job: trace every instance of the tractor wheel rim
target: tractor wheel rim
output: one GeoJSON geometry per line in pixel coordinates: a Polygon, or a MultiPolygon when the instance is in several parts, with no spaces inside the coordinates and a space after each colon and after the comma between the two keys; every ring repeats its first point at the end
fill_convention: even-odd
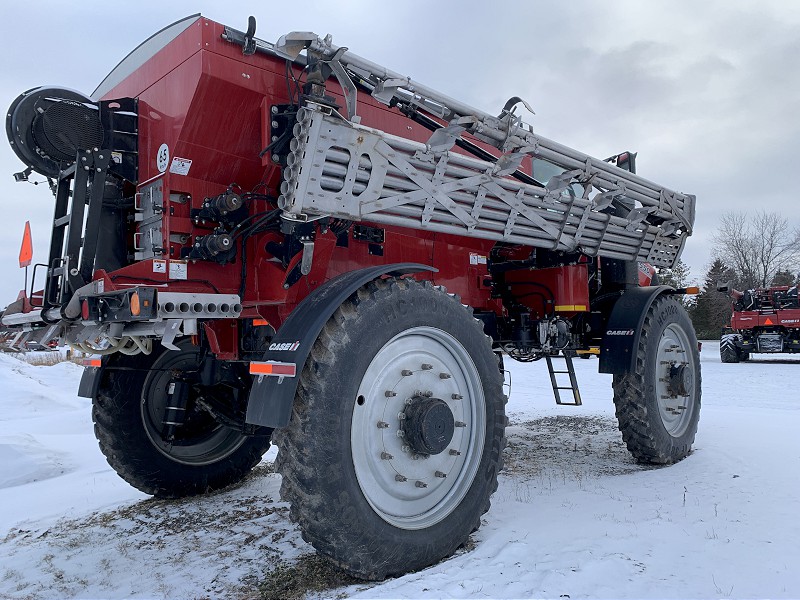
{"type": "Polygon", "coordinates": [[[177,431],[175,440],[171,443],[164,440],[161,434],[165,409],[169,401],[168,386],[174,372],[183,370],[191,372],[197,370],[196,353],[189,352],[173,355],[149,374],[143,386],[141,398],[141,415],[146,434],[155,448],[162,454],[171,460],[185,465],[202,466],[219,462],[232,454],[246,442],[247,438],[238,431],[218,424],[201,410],[195,409],[195,413],[188,423],[177,431]]]}
{"type": "Polygon", "coordinates": [[[673,323],[667,326],[661,336],[656,357],[656,391],[660,418],[667,432],[674,437],[681,437],[687,430],[692,421],[695,408],[695,382],[697,375],[692,357],[690,340],[683,328],[673,323]],[[677,380],[682,380],[687,390],[682,389],[677,380]]]}
{"type": "Polygon", "coordinates": [[[353,409],[351,432],[352,460],[360,488],[366,500],[381,518],[399,528],[411,530],[430,527],[448,516],[464,499],[477,473],[483,454],[486,430],[486,402],[479,373],[467,350],[450,334],[432,327],[417,327],[402,332],[387,342],[371,361],[359,386],[353,409]],[[406,410],[422,398],[433,398],[445,403],[453,415],[453,430],[446,429],[447,415],[438,404],[438,412],[446,430],[444,436],[452,436],[443,451],[434,443],[434,454],[419,454],[420,444],[412,445],[406,438],[406,410]]]}

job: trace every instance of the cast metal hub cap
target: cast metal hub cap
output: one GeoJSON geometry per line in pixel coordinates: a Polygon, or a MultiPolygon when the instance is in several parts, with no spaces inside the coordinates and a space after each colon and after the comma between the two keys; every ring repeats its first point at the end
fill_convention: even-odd
{"type": "Polygon", "coordinates": [[[661,336],[656,358],[658,379],[656,383],[656,390],[658,399],[659,415],[666,430],[672,437],[680,437],[686,432],[692,420],[696,402],[695,395],[695,378],[694,367],[691,361],[691,348],[688,336],[681,327],[674,323],[667,326],[661,336]]]}
{"type": "Polygon", "coordinates": [[[400,417],[400,426],[411,452],[426,456],[439,454],[447,448],[453,437],[455,425],[455,420],[452,412],[447,403],[440,399],[421,396],[415,396],[400,417]]]}
{"type": "Polygon", "coordinates": [[[417,327],[406,331],[389,340],[375,356],[368,367],[358,390],[352,416],[351,437],[352,457],[356,476],[365,499],[380,517],[396,527],[412,530],[429,527],[445,518],[461,503],[475,478],[483,453],[486,428],[486,402],[479,373],[466,349],[450,333],[431,327],[417,327]]]}

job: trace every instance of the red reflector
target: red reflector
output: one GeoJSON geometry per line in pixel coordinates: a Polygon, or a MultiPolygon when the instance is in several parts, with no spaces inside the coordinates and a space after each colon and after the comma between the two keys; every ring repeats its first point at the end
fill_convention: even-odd
{"type": "Polygon", "coordinates": [[[269,326],[270,324],[266,319],[262,319],[258,318],[260,319],[253,319],[252,323],[254,327],[255,326],[269,326]]]}
{"type": "Polygon", "coordinates": [[[89,307],[88,300],[84,299],[81,304],[81,313],[82,317],[85,321],[89,319],[89,307]]]}
{"type": "Polygon", "coordinates": [[[250,373],[254,375],[282,376],[295,377],[296,375],[296,363],[286,363],[274,361],[268,361],[264,362],[250,362],[250,373]]]}
{"type": "Polygon", "coordinates": [[[85,358],[83,361],[84,366],[87,367],[94,367],[98,368],[100,367],[102,363],[100,358],[85,358]]]}

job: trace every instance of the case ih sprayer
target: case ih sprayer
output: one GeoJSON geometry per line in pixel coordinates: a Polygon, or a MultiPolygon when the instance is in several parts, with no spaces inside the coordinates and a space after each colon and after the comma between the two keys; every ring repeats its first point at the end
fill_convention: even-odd
{"type": "Polygon", "coordinates": [[[731,288],[729,282],[717,286],[718,291],[728,292],[732,302],[732,313],[729,327],[724,328],[720,341],[720,358],[723,363],[735,363],[749,360],[751,353],[800,353],[800,303],[797,286],[780,286],[752,289],[742,292],[731,288]]]}
{"type": "Polygon", "coordinates": [[[273,44],[256,38],[254,19],[243,33],[196,15],[166,28],[136,49],[112,71],[90,98],[58,87],[30,89],[13,103],[6,123],[11,145],[29,169],[50,178],[55,195],[52,243],[42,292],[28,291],[2,321],[47,339],[59,336],[72,347],[102,358],[86,368],[78,393],[92,399],[96,436],[113,469],[139,490],[165,498],[199,494],[240,481],[272,443],[277,443],[281,490],[306,540],[344,569],[363,578],[381,578],[430,565],[455,551],[479,525],[497,483],[505,442],[504,359],[547,364],[558,403],[581,404],[571,358],[597,353],[600,372],[613,374],[613,393],[620,429],[631,454],[642,463],[667,464],[689,454],[700,410],[700,374],[696,336],[673,288],[653,284],[654,267],[671,267],[678,258],[694,221],[695,199],[637,176],[630,152],[601,161],[538,135],[520,117],[526,103],[513,97],[497,115],[487,114],[308,32],[289,33],[273,44]]]}

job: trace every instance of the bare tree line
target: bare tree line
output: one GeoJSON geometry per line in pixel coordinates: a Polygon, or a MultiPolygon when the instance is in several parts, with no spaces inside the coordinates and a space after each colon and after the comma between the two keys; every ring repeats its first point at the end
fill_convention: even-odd
{"type": "Polygon", "coordinates": [[[800,262],[800,228],[792,227],[787,218],[776,212],[761,211],[752,215],[748,213],[728,212],[721,215],[720,224],[712,239],[714,245],[713,256],[736,273],[738,285],[744,288],[767,287],[776,283],[784,284],[788,274],[795,281],[800,262]]]}

